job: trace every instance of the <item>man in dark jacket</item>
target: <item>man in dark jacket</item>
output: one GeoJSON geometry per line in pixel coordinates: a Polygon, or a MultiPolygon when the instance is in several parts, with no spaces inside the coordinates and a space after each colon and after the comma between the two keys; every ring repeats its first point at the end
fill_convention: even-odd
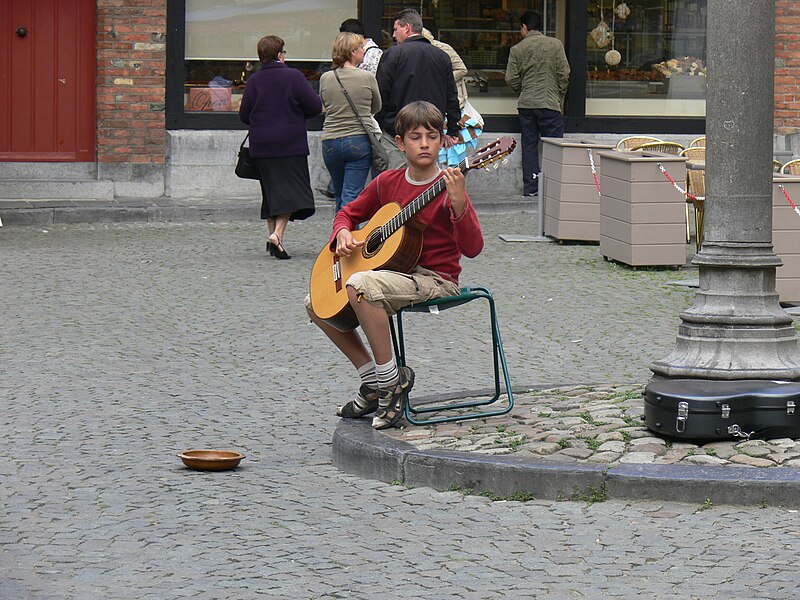
{"type": "Polygon", "coordinates": [[[381,95],[383,109],[376,115],[383,133],[381,140],[390,156],[390,168],[399,168],[405,166],[405,158],[395,143],[395,118],[400,109],[412,102],[421,100],[429,102],[438,108],[446,118],[447,132],[444,141],[446,148],[455,143],[459,131],[458,122],[461,117],[456,86],[450,59],[446,53],[435,47],[422,35],[423,25],[422,18],[416,10],[407,9],[399,12],[394,22],[393,36],[398,44],[383,53],[376,75],[381,95]]]}

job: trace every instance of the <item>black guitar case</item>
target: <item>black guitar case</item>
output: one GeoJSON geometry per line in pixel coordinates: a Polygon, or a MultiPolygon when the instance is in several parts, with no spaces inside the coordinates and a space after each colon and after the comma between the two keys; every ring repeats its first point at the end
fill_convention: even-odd
{"type": "Polygon", "coordinates": [[[644,413],[646,426],[654,432],[673,437],[692,439],[755,439],[800,438],[800,382],[780,382],[764,380],[749,380],[727,381],[691,379],[659,379],[650,381],[645,390],[645,402],[644,413]]]}

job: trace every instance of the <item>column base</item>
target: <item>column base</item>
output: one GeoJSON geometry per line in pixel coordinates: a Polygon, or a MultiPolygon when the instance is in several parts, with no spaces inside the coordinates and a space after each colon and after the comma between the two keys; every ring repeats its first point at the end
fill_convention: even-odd
{"type": "Polygon", "coordinates": [[[772,250],[772,245],[764,243],[719,243],[707,242],[692,262],[699,265],[700,284],[693,307],[683,312],[675,348],[669,356],[651,364],[650,368],[656,376],[668,378],[688,378],[730,380],[749,379],[800,380],[800,352],[791,316],[780,307],[775,289],[775,269],[782,263],[772,250]]]}

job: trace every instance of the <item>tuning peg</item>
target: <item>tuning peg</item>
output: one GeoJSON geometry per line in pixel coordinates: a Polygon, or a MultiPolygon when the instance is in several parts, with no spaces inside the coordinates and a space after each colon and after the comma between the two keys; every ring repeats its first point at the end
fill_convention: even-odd
{"type": "Polygon", "coordinates": [[[507,164],[509,160],[507,157],[502,159],[501,164],[507,164]]]}
{"type": "Polygon", "coordinates": [[[491,166],[489,165],[483,168],[487,172],[491,172],[492,170],[491,166]]]}
{"type": "Polygon", "coordinates": [[[500,164],[499,165],[496,161],[494,164],[493,162],[493,169],[496,170],[499,168],[500,164]]]}

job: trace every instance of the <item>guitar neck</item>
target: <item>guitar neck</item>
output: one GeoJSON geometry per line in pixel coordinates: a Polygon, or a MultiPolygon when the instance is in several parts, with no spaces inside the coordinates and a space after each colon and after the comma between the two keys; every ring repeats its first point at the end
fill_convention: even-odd
{"type": "MultiPolygon", "coordinates": [[[[384,232],[383,240],[387,238],[399,229],[418,212],[420,211],[439,195],[446,187],[446,182],[442,176],[438,180],[406,206],[394,217],[383,226],[384,232]]],[[[457,167],[465,174],[468,170],[466,158],[457,167]]]]}

